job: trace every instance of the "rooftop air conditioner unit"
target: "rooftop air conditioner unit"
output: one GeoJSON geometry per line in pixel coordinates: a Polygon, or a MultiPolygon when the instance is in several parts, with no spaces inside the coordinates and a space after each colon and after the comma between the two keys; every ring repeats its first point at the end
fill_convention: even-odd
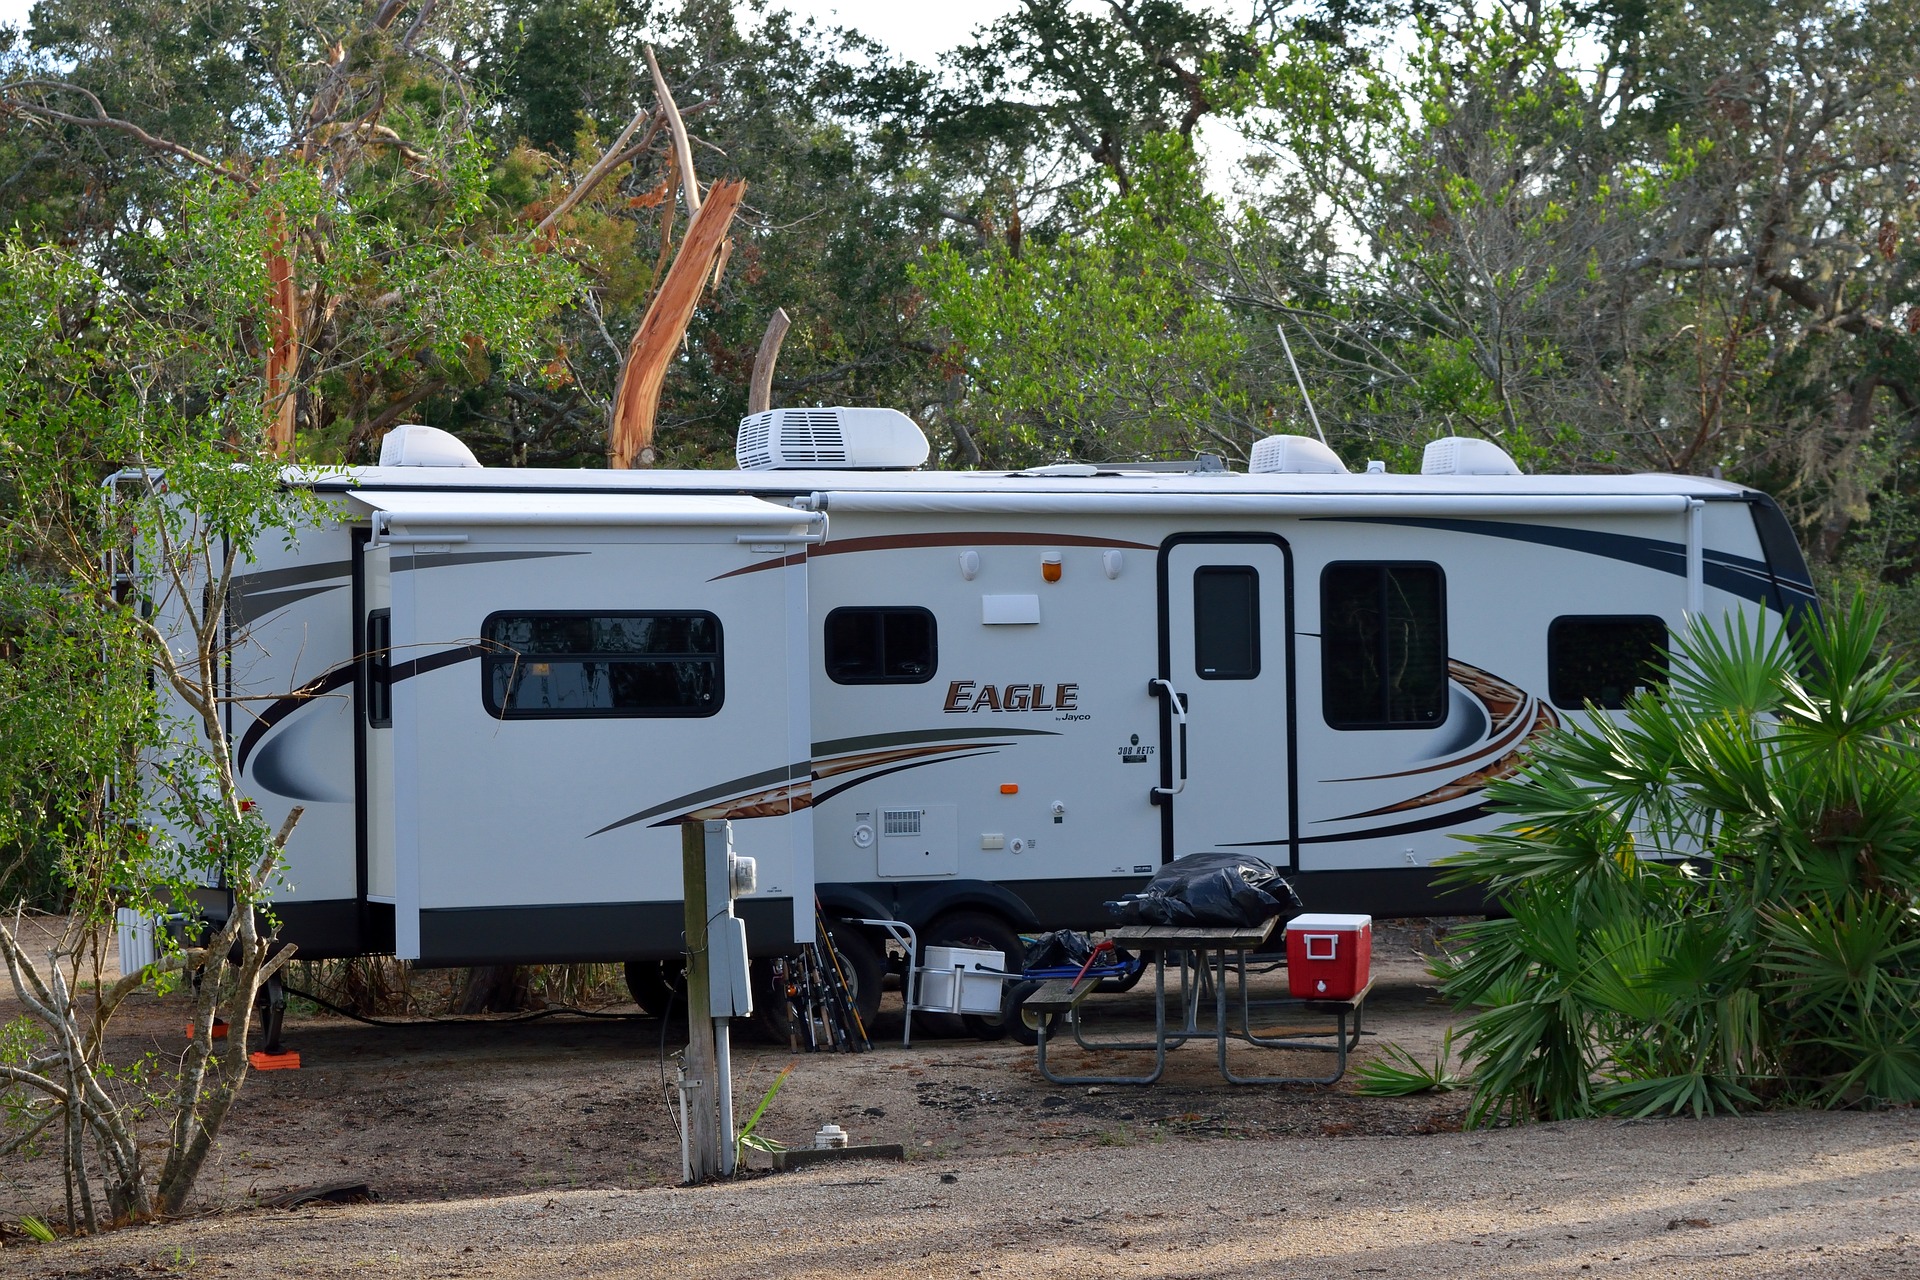
{"type": "Polygon", "coordinates": [[[1301,474],[1348,474],[1348,469],[1330,447],[1316,439],[1298,435],[1273,435],[1255,442],[1250,452],[1248,470],[1250,474],[1294,473],[1301,474]]]}
{"type": "Polygon", "coordinates": [[[828,407],[776,409],[742,418],[736,438],[736,463],[741,470],[820,469],[853,470],[907,470],[923,465],[931,452],[926,437],[911,419],[896,410],[881,408],[828,407]]]}
{"type": "Polygon", "coordinates": [[[1446,437],[1427,444],[1423,454],[1421,473],[1429,476],[1442,475],[1485,476],[1522,474],[1513,460],[1503,449],[1487,440],[1469,437],[1446,437]]]}
{"type": "Polygon", "coordinates": [[[454,436],[442,430],[419,424],[402,424],[391,429],[382,440],[379,461],[381,467],[416,467],[481,468],[480,464],[471,451],[454,436]]]}

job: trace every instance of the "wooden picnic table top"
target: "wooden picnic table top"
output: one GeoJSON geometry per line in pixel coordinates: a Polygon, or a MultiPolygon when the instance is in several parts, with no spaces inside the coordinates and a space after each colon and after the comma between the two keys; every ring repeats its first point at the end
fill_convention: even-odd
{"type": "Polygon", "coordinates": [[[1116,945],[1133,950],[1154,951],[1187,948],[1199,950],[1244,950],[1259,946],[1268,940],[1278,923],[1278,916],[1255,926],[1213,926],[1126,925],[1108,935],[1116,945]]]}

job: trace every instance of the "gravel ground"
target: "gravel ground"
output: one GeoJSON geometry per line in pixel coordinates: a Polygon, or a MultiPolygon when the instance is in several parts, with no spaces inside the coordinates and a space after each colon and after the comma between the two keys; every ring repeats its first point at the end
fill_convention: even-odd
{"type": "MultiPolygon", "coordinates": [[[[7,1230],[24,1212],[55,1219],[62,1199],[54,1160],[0,1159],[0,1276],[105,1278],[162,1275],[576,1276],[1114,1276],[1181,1277],[1525,1274],[1647,1276],[1919,1276],[1920,1113],[1793,1114],[1702,1122],[1590,1122],[1462,1134],[1458,1094],[1380,1101],[1338,1088],[1225,1086],[1203,1045],[1174,1053],[1166,1080],[1153,1088],[1064,1088],[1043,1081],[1018,1045],[920,1039],[901,1049],[897,1005],[875,1031],[889,1041],[867,1056],[795,1055],[784,1047],[743,1045],[736,1058],[742,1111],[784,1064],[797,1070],[770,1110],[764,1131],[798,1145],[828,1119],[849,1127],[856,1141],[903,1143],[907,1163],[854,1162],[700,1189],[677,1188],[678,1144],[659,1097],[660,1023],[648,1019],[369,1027],[329,1017],[289,1023],[304,1069],[253,1076],[201,1181],[195,1215],[181,1221],[40,1247],[7,1230]],[[268,1208],[285,1190],[365,1181],[378,1203],[268,1208]]],[[[1392,1042],[1431,1060],[1450,1021],[1424,979],[1422,931],[1382,930],[1365,1056],[1392,1042]]],[[[115,1059],[178,1052],[182,1008],[142,997],[131,1003],[109,1043],[115,1059]]],[[[1145,1012],[1145,996],[1104,1001],[1122,1023],[1145,1012]]],[[[1273,1066],[1240,1049],[1236,1067],[1273,1066]]]]}
{"type": "Polygon", "coordinates": [[[26,1252],[0,1269],[15,1277],[188,1275],[536,1277],[821,1277],[1187,1277],[1575,1275],[1654,1277],[1919,1276],[1920,1119],[1906,1112],[1684,1122],[1554,1124],[1496,1133],[1373,1138],[1177,1141],[1011,1157],[845,1164],[706,1189],[589,1190],[454,1201],[226,1214],[26,1252]]]}

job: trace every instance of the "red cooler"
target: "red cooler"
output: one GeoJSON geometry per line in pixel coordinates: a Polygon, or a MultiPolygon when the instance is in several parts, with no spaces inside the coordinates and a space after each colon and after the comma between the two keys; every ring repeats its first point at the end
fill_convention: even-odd
{"type": "Polygon", "coordinates": [[[1338,1000],[1350,999],[1365,988],[1370,979],[1371,945],[1371,917],[1367,915],[1308,913],[1293,918],[1286,926],[1286,947],[1290,993],[1296,998],[1338,1000]]]}

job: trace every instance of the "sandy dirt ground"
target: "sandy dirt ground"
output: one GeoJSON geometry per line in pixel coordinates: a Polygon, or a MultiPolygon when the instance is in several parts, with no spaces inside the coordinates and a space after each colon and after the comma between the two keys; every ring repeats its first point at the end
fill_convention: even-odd
{"type": "MultiPolygon", "coordinates": [[[[655,1019],[576,1019],[373,1027],[325,1016],[288,1024],[303,1069],[253,1075],[204,1176],[193,1217],[44,1247],[0,1231],[0,1275],[28,1277],[187,1275],[702,1276],[1049,1276],[1464,1275],[1488,1272],[1654,1276],[1920,1275],[1920,1119],[1913,1111],[1686,1122],[1592,1122],[1462,1134],[1458,1094],[1380,1101],[1337,1087],[1224,1085],[1205,1045],[1176,1051],[1165,1080],[1151,1088],[1055,1086],[1037,1075],[1029,1048],[927,1038],[901,1049],[897,998],[889,998],[871,1055],[811,1055],[751,1042],[737,1050],[738,1094],[743,1115],[781,1066],[796,1064],[763,1129],[796,1146],[830,1120],[862,1142],[903,1143],[906,1163],[856,1162],[696,1189],[678,1188],[678,1140],[663,1099],[662,1066],[678,1046],[655,1019]],[[363,1181],[377,1203],[266,1208],[290,1189],[363,1181]]],[[[1430,1060],[1449,1022],[1425,981],[1421,932],[1383,930],[1363,1057],[1395,1042],[1430,1060]]],[[[0,1159],[0,1223],[63,1216],[54,1160],[0,1159]]],[[[138,1000],[111,1041],[116,1059],[178,1052],[183,1014],[177,1001],[138,1000]]],[[[1236,1069],[1322,1068],[1317,1056],[1239,1050],[1236,1069]]],[[[1110,1000],[1116,1028],[1144,1012],[1145,995],[1110,1000]]],[[[1059,1063],[1121,1070],[1138,1061],[1110,1054],[1059,1063]]]]}

